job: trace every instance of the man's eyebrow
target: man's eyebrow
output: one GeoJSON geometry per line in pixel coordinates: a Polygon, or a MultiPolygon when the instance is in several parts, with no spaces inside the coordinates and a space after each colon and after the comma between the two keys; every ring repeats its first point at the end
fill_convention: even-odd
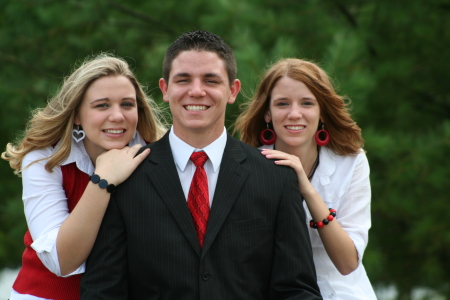
{"type": "Polygon", "coordinates": [[[223,79],[223,78],[220,74],[214,73],[207,73],[203,76],[206,78],[210,78],[223,79]]]}
{"type": "Polygon", "coordinates": [[[181,72],[183,73],[178,73],[173,76],[173,78],[182,77],[190,77],[190,74],[186,72],[181,72]]]}

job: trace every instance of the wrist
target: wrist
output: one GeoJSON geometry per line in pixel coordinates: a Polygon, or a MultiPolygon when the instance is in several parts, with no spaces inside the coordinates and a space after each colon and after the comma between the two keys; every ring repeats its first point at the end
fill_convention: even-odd
{"type": "Polygon", "coordinates": [[[329,222],[333,221],[336,216],[337,211],[335,209],[329,208],[329,215],[324,219],[322,221],[316,222],[314,220],[310,220],[310,227],[314,229],[316,229],[324,227],[324,226],[329,224],[329,222]]]}
{"type": "Polygon", "coordinates": [[[302,187],[301,189],[301,193],[305,199],[306,200],[312,199],[316,197],[316,195],[319,195],[312,185],[309,183],[306,187],[302,187]]]}
{"type": "Polygon", "coordinates": [[[90,175],[90,181],[95,184],[98,184],[99,187],[103,189],[106,189],[107,192],[112,193],[113,193],[116,187],[114,184],[110,184],[106,179],[101,179],[99,175],[95,174],[94,173],[91,177],[90,175]]]}

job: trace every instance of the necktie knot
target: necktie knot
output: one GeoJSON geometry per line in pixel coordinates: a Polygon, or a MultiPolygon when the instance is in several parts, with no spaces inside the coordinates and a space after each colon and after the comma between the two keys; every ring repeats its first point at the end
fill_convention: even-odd
{"type": "Polygon", "coordinates": [[[200,152],[193,152],[191,156],[190,155],[190,160],[193,162],[196,167],[202,167],[208,158],[207,154],[203,151],[198,151],[200,152]]]}

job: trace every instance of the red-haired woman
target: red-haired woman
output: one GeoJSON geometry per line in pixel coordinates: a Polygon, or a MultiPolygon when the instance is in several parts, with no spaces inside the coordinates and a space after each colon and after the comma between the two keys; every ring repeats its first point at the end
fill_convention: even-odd
{"type": "Polygon", "coordinates": [[[261,149],[263,155],[280,165],[292,167],[298,175],[300,192],[305,200],[304,204],[308,219],[306,221],[310,231],[310,235],[319,286],[324,299],[377,299],[362,264],[363,254],[368,242],[368,231],[371,226],[370,205],[371,194],[369,176],[369,165],[364,151],[361,130],[351,118],[343,98],[336,93],[326,73],[314,63],[298,59],[283,59],[272,65],[264,75],[255,95],[246,105],[236,124],[236,129],[244,142],[261,149]]]}

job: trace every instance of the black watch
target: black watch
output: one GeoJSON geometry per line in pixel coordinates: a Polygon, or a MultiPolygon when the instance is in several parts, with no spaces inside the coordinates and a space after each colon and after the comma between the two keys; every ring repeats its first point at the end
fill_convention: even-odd
{"type": "Polygon", "coordinates": [[[107,180],[103,179],[100,179],[100,176],[96,174],[93,174],[90,178],[91,182],[95,184],[98,184],[100,188],[105,189],[110,193],[113,193],[116,187],[114,184],[108,184],[107,180]]]}

